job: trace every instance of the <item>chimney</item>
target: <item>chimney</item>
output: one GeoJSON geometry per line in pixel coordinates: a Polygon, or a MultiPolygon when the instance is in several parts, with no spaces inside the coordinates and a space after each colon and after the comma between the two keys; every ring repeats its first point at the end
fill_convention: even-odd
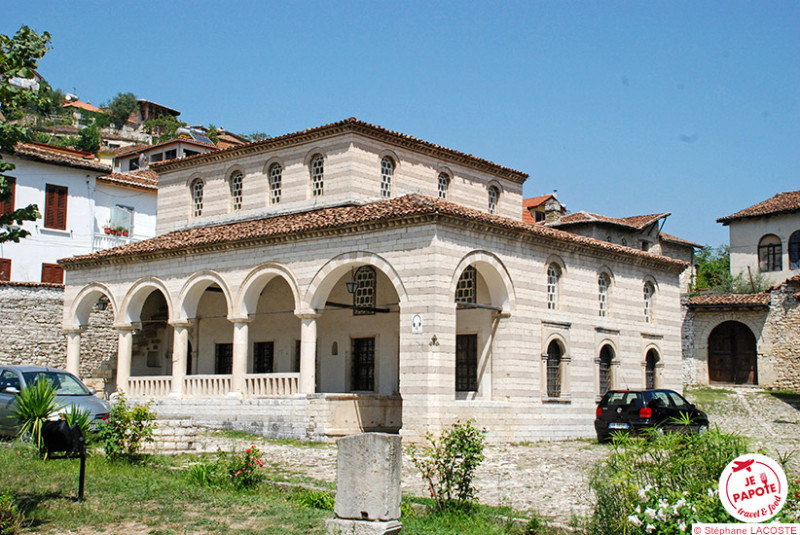
{"type": "Polygon", "coordinates": [[[564,211],[563,207],[557,198],[556,191],[554,191],[551,198],[545,202],[545,223],[550,223],[558,220],[564,211]]]}

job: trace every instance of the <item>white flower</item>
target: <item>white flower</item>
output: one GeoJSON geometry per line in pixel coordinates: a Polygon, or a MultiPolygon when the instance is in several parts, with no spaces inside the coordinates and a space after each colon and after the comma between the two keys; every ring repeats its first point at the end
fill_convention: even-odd
{"type": "Polygon", "coordinates": [[[645,529],[649,533],[655,530],[656,528],[654,525],[650,524],[648,524],[645,529]]]}
{"type": "Polygon", "coordinates": [[[657,515],[656,515],[659,520],[664,521],[666,518],[666,516],[663,509],[659,508],[657,512],[657,515]]]}
{"type": "Polygon", "coordinates": [[[651,508],[647,508],[644,512],[645,516],[646,516],[651,519],[654,519],[656,515],[656,511],[655,510],[651,508]]]}
{"type": "MultiPolygon", "coordinates": [[[[639,513],[643,512],[641,510],[641,505],[637,505],[635,511],[637,512],[635,513],[639,513]]],[[[11,477],[10,475],[9,477],[11,477]]]]}
{"type": "Polygon", "coordinates": [[[681,531],[685,531],[686,529],[686,523],[682,521],[678,524],[678,527],[681,531]]]}
{"type": "Polygon", "coordinates": [[[643,522],[635,515],[630,515],[627,519],[632,525],[636,526],[640,526],[643,522]]]}
{"type": "Polygon", "coordinates": [[[638,493],[637,493],[640,500],[645,501],[646,499],[646,490],[644,489],[639,489],[638,493]]]}
{"type": "Polygon", "coordinates": [[[665,499],[660,499],[658,502],[658,507],[661,509],[666,508],[668,505],[668,501],[665,499]]]}

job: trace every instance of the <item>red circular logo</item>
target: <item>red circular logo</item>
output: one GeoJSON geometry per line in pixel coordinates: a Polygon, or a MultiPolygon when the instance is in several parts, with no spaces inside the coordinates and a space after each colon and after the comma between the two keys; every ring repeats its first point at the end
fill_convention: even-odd
{"type": "Polygon", "coordinates": [[[737,458],[726,467],[719,479],[719,495],[724,507],[734,518],[746,522],[764,522],[776,516],[785,504],[788,490],[786,476],[780,465],[768,457],[758,454],[747,454],[737,458]]]}

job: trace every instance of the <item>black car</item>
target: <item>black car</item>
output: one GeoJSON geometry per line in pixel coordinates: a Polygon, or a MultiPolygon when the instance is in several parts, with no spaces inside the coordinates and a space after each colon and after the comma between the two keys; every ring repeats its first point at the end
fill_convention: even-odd
{"type": "Polygon", "coordinates": [[[614,432],[626,432],[635,434],[647,428],[685,432],[691,431],[701,433],[707,430],[709,423],[707,415],[675,391],[663,389],[651,390],[612,390],[605,393],[596,410],[595,428],[599,442],[607,442],[614,432]],[[683,421],[690,422],[690,425],[684,425],[683,421]]]}

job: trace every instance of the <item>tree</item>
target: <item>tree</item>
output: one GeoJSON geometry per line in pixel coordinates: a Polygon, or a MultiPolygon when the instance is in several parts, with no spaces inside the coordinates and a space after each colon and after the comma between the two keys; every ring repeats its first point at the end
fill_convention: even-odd
{"type": "Polygon", "coordinates": [[[271,136],[263,132],[257,131],[241,136],[253,142],[267,139],[271,138],[271,136]]]}
{"type": "Polygon", "coordinates": [[[175,137],[177,129],[183,126],[186,126],[186,123],[169,114],[163,114],[155,118],[146,121],[143,126],[145,131],[150,134],[157,137],[157,142],[166,141],[175,137]]]}
{"type": "Polygon", "coordinates": [[[715,249],[705,245],[695,256],[695,263],[697,273],[694,290],[706,290],[718,294],[742,294],[759,293],[769,288],[771,284],[767,277],[758,271],[754,273],[749,270],[732,277],[730,266],[730,249],[728,245],[723,245],[715,249]]]}
{"type": "Polygon", "coordinates": [[[207,132],[207,137],[216,145],[219,141],[219,131],[217,127],[213,124],[209,124],[207,132]]]}
{"type": "Polygon", "coordinates": [[[107,109],[112,121],[117,129],[121,129],[133,111],[138,110],[138,104],[136,96],[132,93],[119,93],[112,101],[105,106],[107,109]]]}
{"type": "MultiPolygon", "coordinates": [[[[29,79],[34,77],[34,70],[38,65],[38,61],[46,54],[51,35],[46,31],[40,35],[25,25],[12,37],[0,34],[0,151],[12,154],[17,143],[29,139],[28,129],[20,120],[24,114],[25,110],[34,109],[40,110],[52,105],[50,95],[47,91],[40,93],[31,89],[20,88],[10,84],[13,78],[29,79]]],[[[25,221],[36,221],[41,215],[36,204],[32,204],[0,215],[0,244],[9,241],[18,242],[30,233],[18,227],[25,221]]],[[[13,164],[0,160],[0,201],[9,201],[13,191],[5,174],[15,168],[13,164]]]]}
{"type": "Polygon", "coordinates": [[[102,144],[102,140],[99,132],[96,126],[90,126],[79,131],[78,136],[79,138],[78,142],[73,146],[76,148],[88,152],[96,153],[102,144]]]}

